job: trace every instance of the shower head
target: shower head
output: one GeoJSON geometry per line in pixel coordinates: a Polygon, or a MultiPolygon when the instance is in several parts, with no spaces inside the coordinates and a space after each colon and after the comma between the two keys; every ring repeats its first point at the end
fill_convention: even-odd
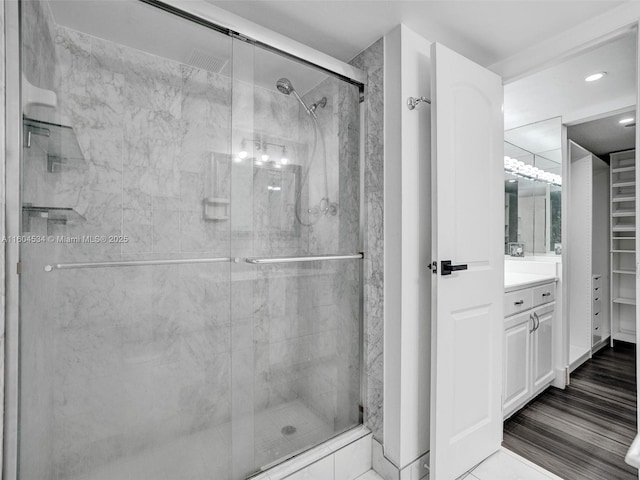
{"type": "Polygon", "coordinates": [[[280,78],[276,83],[276,88],[282,93],[286,95],[293,94],[302,106],[307,114],[317,119],[317,115],[316,115],[314,110],[310,109],[302,99],[294,88],[290,80],[286,78],[280,78]]]}
{"type": "Polygon", "coordinates": [[[290,80],[286,78],[280,78],[276,83],[277,90],[286,95],[288,95],[295,91],[292,84],[290,80]]]}

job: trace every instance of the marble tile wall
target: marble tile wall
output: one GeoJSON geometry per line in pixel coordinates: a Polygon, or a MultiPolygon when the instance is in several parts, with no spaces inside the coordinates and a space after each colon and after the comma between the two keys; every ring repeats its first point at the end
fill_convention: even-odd
{"type": "Polygon", "coordinates": [[[384,276],[383,261],[384,246],[383,242],[384,196],[383,170],[384,166],[383,131],[384,126],[383,107],[384,96],[383,73],[384,60],[383,37],[353,59],[350,63],[367,72],[366,113],[365,165],[364,182],[366,213],[366,224],[364,238],[366,255],[364,273],[364,358],[365,378],[364,418],[365,424],[372,430],[374,438],[382,442],[383,438],[383,339],[384,328],[383,305],[384,300],[383,289],[384,276]]]}

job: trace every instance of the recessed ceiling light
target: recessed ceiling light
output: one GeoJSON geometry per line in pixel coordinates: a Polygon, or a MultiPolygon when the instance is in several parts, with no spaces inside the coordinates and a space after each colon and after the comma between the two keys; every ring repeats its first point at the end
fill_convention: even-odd
{"type": "Polygon", "coordinates": [[[590,75],[585,78],[585,81],[588,82],[592,82],[597,81],[603,78],[606,74],[606,72],[599,72],[590,75]]]}
{"type": "Polygon", "coordinates": [[[633,122],[635,119],[632,117],[628,117],[620,120],[619,121],[620,124],[625,124],[633,122]]]}

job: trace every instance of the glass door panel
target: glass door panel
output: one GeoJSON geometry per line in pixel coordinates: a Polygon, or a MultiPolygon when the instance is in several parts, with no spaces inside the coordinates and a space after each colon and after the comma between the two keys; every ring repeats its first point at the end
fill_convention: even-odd
{"type": "Polygon", "coordinates": [[[139,1],[52,2],[32,0],[21,2],[24,127],[25,138],[22,163],[23,234],[42,240],[21,246],[20,414],[19,467],[21,480],[179,479],[231,478],[231,336],[229,268],[230,235],[229,206],[230,186],[231,38],[139,1]],[[34,104],[28,84],[52,92],[47,97],[56,99],[49,108],[34,104]]]}
{"type": "Polygon", "coordinates": [[[234,58],[232,128],[231,256],[236,259],[231,268],[231,313],[233,329],[246,334],[232,335],[232,390],[234,467],[238,469],[234,478],[260,471],[360,423],[361,292],[360,225],[360,88],[319,70],[240,40],[234,40],[234,58]],[[345,255],[349,258],[318,261],[315,255],[345,255]]]}

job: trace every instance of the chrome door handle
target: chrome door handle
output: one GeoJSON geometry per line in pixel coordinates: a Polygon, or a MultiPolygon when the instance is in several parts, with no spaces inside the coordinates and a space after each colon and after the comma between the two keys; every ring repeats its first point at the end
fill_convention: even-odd
{"type": "Polygon", "coordinates": [[[535,331],[535,320],[533,316],[533,313],[530,313],[530,321],[531,319],[533,323],[533,327],[531,329],[530,327],[529,333],[533,333],[531,332],[535,331]]]}
{"type": "Polygon", "coordinates": [[[540,325],[540,322],[538,314],[535,312],[533,312],[534,320],[535,318],[536,324],[534,330],[534,331],[538,329],[540,325]]]}

